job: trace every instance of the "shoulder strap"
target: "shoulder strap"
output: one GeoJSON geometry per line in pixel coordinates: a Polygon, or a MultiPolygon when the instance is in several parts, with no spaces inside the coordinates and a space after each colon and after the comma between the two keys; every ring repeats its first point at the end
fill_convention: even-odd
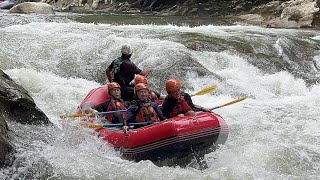
{"type": "Polygon", "coordinates": [[[115,79],[115,75],[119,73],[120,71],[120,67],[123,62],[122,58],[120,57],[115,60],[114,61],[113,68],[111,70],[111,76],[113,82],[115,79]]]}

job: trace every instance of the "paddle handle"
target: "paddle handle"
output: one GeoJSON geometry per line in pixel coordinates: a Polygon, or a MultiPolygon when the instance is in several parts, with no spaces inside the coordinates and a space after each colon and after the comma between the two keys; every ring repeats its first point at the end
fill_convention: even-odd
{"type": "Polygon", "coordinates": [[[128,110],[117,110],[115,111],[101,112],[97,113],[100,115],[105,114],[110,114],[120,112],[125,112],[128,110]]]}
{"type": "MultiPolygon", "coordinates": [[[[115,124],[90,124],[89,123],[88,128],[97,128],[110,127],[114,127],[123,126],[123,123],[117,123],[115,124]]],[[[129,123],[128,126],[144,125],[153,124],[159,123],[157,122],[152,123],[146,122],[140,122],[138,123],[129,123]]]]}
{"type": "MultiPolygon", "coordinates": [[[[62,119],[69,118],[84,117],[88,117],[93,115],[92,113],[86,114],[80,114],[82,113],[78,114],[64,115],[62,115],[59,117],[62,119]]],[[[98,115],[102,115],[115,113],[120,112],[125,112],[128,110],[116,110],[116,111],[100,112],[99,111],[98,115]]]]}

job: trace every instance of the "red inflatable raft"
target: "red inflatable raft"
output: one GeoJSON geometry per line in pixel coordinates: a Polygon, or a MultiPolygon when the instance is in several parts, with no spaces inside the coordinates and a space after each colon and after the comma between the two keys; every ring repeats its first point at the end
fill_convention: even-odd
{"type": "MultiPolygon", "coordinates": [[[[178,117],[172,118],[162,122],[130,130],[126,136],[120,127],[116,127],[100,128],[96,130],[101,138],[107,142],[116,149],[120,151],[123,157],[137,161],[146,159],[154,161],[172,158],[182,158],[195,152],[199,153],[203,153],[210,149],[214,149],[217,145],[226,143],[228,135],[228,127],[222,117],[216,114],[205,112],[198,112],[195,116],[178,117]]],[[[95,106],[103,102],[108,98],[107,89],[104,87],[100,87],[90,91],[86,97],[82,102],[77,109],[78,113],[83,109],[95,106]]]]}

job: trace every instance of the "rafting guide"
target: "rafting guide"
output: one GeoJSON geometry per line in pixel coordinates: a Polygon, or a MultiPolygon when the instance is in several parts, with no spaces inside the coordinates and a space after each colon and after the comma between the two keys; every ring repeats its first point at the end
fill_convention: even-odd
{"type": "Polygon", "coordinates": [[[132,55],[132,51],[129,45],[123,45],[121,48],[121,57],[118,58],[114,60],[113,61],[106,70],[106,74],[108,82],[117,82],[121,87],[121,95],[124,101],[131,101],[134,95],[134,93],[133,86],[129,84],[134,78],[135,74],[139,74],[145,76],[153,72],[151,68],[144,70],[139,69],[130,59],[132,55]]]}

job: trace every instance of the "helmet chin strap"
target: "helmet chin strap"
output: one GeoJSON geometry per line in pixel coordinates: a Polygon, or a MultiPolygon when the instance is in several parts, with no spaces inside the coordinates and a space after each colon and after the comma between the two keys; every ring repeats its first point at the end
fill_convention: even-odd
{"type": "Polygon", "coordinates": [[[114,98],[112,99],[120,100],[122,98],[117,98],[110,93],[108,94],[112,97],[114,98]]]}

